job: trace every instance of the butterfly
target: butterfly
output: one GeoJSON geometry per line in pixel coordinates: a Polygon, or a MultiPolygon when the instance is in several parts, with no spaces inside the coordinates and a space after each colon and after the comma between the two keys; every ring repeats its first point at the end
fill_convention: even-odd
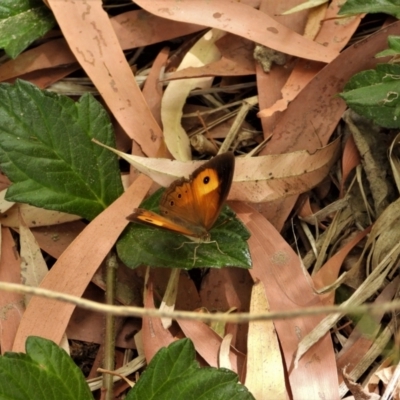
{"type": "Polygon", "coordinates": [[[210,231],[218,217],[229,193],[233,178],[235,163],[235,157],[231,151],[217,156],[196,169],[188,179],[182,178],[175,181],[166,189],[161,198],[159,204],[160,214],[141,208],[135,209],[133,213],[127,217],[128,220],[150,226],[159,228],[181,234],[192,238],[196,241],[205,242],[210,240],[210,231]]]}

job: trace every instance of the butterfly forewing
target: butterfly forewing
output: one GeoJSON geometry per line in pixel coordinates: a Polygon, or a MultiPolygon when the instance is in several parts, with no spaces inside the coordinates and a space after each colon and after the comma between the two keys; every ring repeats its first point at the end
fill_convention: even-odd
{"type": "Polygon", "coordinates": [[[235,160],[233,153],[227,152],[214,158],[195,171],[194,175],[199,176],[205,185],[195,188],[198,197],[205,197],[205,202],[207,205],[207,211],[204,216],[207,229],[210,229],[216,221],[227,198],[230,190],[234,174],[235,160]]]}
{"type": "Polygon", "coordinates": [[[225,200],[221,201],[223,196],[222,189],[217,171],[209,168],[203,170],[197,175],[196,179],[202,183],[193,187],[194,196],[197,200],[197,204],[207,204],[207,206],[201,213],[202,224],[208,232],[214,224],[219,215],[222,206],[225,200]]]}
{"type": "Polygon", "coordinates": [[[175,221],[184,224],[191,229],[206,232],[212,227],[215,222],[228,195],[232,181],[234,169],[234,157],[232,153],[226,153],[211,160],[196,170],[189,179],[182,179],[175,182],[166,190],[160,202],[160,208],[162,215],[175,221]]]}

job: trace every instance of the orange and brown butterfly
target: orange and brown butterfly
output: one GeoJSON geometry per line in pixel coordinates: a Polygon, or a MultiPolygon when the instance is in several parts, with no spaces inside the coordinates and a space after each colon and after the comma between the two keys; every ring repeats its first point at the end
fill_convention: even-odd
{"type": "Polygon", "coordinates": [[[141,208],[135,209],[133,213],[127,217],[128,220],[150,226],[159,228],[177,233],[202,241],[210,241],[210,231],[218,217],[229,193],[233,178],[235,163],[235,157],[231,151],[217,156],[196,169],[188,179],[182,178],[175,181],[166,189],[161,198],[159,206],[160,214],[141,208]]]}

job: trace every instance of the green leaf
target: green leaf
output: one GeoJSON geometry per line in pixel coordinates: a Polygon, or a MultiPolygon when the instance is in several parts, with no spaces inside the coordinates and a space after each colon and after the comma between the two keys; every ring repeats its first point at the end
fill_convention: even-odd
{"type": "Polygon", "coordinates": [[[389,128],[400,128],[400,65],[392,64],[380,64],[373,70],[369,70],[358,73],[351,78],[340,95],[346,102],[348,106],[361,115],[371,119],[378,125],[389,128]]]}
{"type": "Polygon", "coordinates": [[[388,47],[390,48],[378,53],[375,57],[377,58],[389,56],[396,56],[400,54],[400,36],[395,36],[391,35],[393,36],[388,36],[388,47]]]}
{"type": "Polygon", "coordinates": [[[45,6],[41,0],[2,0],[0,6],[0,48],[4,48],[6,52],[10,57],[15,58],[26,48],[37,39],[42,37],[46,33],[56,24],[56,22],[50,10],[45,6]]]}
{"type": "Polygon", "coordinates": [[[340,10],[339,15],[348,15],[366,13],[384,13],[395,16],[396,18],[400,18],[400,5],[398,0],[347,0],[347,2],[342,6],[340,10]]]}
{"type": "Polygon", "coordinates": [[[249,400],[254,398],[248,391],[246,387],[238,383],[237,375],[231,371],[226,369],[206,368],[199,368],[198,364],[195,360],[195,350],[192,342],[188,339],[183,339],[173,343],[166,348],[160,349],[151,361],[135,386],[127,395],[126,400],[140,400],[144,399],[149,400],[155,399],[160,400],[206,400],[210,399],[217,400],[249,400]]]}
{"type": "MultiPolygon", "coordinates": [[[[124,232],[117,243],[117,252],[122,261],[130,268],[135,268],[143,264],[155,267],[180,268],[187,269],[205,267],[221,268],[227,266],[234,266],[244,268],[251,268],[251,259],[247,243],[247,239],[251,236],[242,223],[237,219],[235,213],[229,208],[225,206],[211,231],[211,242],[205,243],[192,242],[189,238],[179,234],[134,223],[130,224],[124,232]]],[[[161,189],[143,203],[140,207],[159,213],[158,206],[163,189],[161,189]]]]}
{"type": "Polygon", "coordinates": [[[26,345],[26,354],[20,353],[6,353],[0,359],[0,399],[27,400],[35,400],[39,399],[52,400],[85,400],[94,399],[82,373],[65,351],[51,341],[38,337],[32,337],[27,338],[26,345]]]}
{"type": "Polygon", "coordinates": [[[116,156],[90,141],[93,137],[110,146],[115,146],[111,125],[107,113],[91,95],[84,95],[77,103],[67,97],[40,90],[29,83],[22,81],[17,81],[16,85],[0,84],[0,168],[14,184],[7,191],[6,200],[27,203],[35,206],[79,215],[89,220],[93,219],[118,197],[123,192],[116,156]]]}

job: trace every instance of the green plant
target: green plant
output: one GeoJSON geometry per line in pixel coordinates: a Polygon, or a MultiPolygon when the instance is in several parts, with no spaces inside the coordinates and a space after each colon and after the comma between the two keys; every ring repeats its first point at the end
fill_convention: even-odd
{"type": "MultiPolygon", "coordinates": [[[[163,348],[155,355],[135,386],[128,393],[126,400],[144,399],[148,400],[155,399],[159,400],[168,399],[183,400],[192,399],[249,400],[254,398],[242,384],[238,383],[237,375],[228,369],[200,368],[195,358],[195,349],[190,339],[183,339],[173,343],[167,348],[163,348]]],[[[38,337],[29,337],[26,342],[26,354],[9,352],[0,357],[0,398],[18,400],[40,399],[47,400],[89,400],[93,397],[82,373],[64,350],[51,341],[38,337]]]]}

